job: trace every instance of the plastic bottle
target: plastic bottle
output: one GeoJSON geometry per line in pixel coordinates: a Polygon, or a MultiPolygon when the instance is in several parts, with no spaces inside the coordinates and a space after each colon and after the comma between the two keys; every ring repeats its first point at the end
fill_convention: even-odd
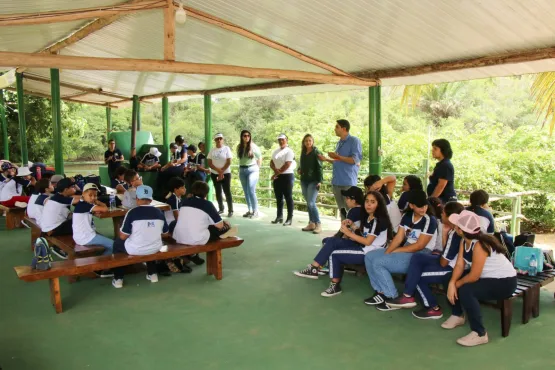
{"type": "Polygon", "coordinates": [[[115,210],[116,206],[115,196],[114,194],[110,194],[109,197],[109,208],[110,212],[114,210],[115,210]]]}
{"type": "Polygon", "coordinates": [[[533,253],[530,258],[529,264],[528,275],[531,276],[536,276],[537,274],[537,259],[535,255],[533,253]]]}

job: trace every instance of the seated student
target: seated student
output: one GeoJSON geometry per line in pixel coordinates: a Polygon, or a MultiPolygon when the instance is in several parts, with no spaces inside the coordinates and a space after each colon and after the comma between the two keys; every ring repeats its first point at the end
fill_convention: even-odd
{"type": "Polygon", "coordinates": [[[73,231],[72,225],[72,221],[70,213],[70,206],[78,203],[80,199],[80,196],[75,196],[75,189],[70,179],[68,178],[64,178],[58,182],[55,190],[55,194],[45,203],[40,225],[42,232],[46,233],[50,236],[65,235],[71,235],[73,231]]]}
{"type": "MultiPolygon", "coordinates": [[[[211,241],[218,240],[221,238],[236,236],[237,232],[237,228],[231,226],[228,222],[224,222],[221,218],[213,203],[205,199],[209,191],[209,186],[204,182],[198,181],[193,184],[191,191],[192,197],[183,200],[180,208],[179,215],[174,232],[172,236],[178,243],[190,245],[203,245],[211,241]]],[[[196,259],[200,262],[201,259],[197,254],[196,259]]],[[[195,258],[190,258],[195,264],[195,258]]]]}
{"type": "MultiPolygon", "coordinates": [[[[353,186],[348,189],[340,191],[345,198],[346,205],[350,211],[347,212],[346,219],[341,222],[341,226],[345,225],[352,228],[354,230],[359,229],[361,224],[362,210],[361,206],[364,201],[364,193],[359,187],[353,186]]],[[[339,230],[333,237],[341,238],[343,237],[343,233],[339,230]]],[[[327,237],[322,240],[322,246],[329,238],[327,237]]],[[[327,273],[327,270],[324,271],[327,273]]]]}
{"type": "Polygon", "coordinates": [[[162,167],[161,167],[160,171],[165,171],[177,165],[177,160],[179,159],[180,155],[178,147],[175,143],[170,143],[169,148],[170,151],[169,156],[169,161],[162,167]]]}
{"type": "Polygon", "coordinates": [[[161,166],[159,162],[159,158],[162,154],[156,147],[152,147],[146,155],[142,159],[138,165],[138,170],[143,171],[157,171],[161,166]]]}
{"type": "Polygon", "coordinates": [[[166,221],[169,226],[170,233],[173,233],[177,221],[179,217],[179,212],[181,205],[181,198],[186,194],[185,184],[184,180],[178,177],[175,177],[170,180],[169,185],[171,190],[171,194],[167,197],[166,202],[171,208],[169,211],[165,211],[165,215],[166,221]]]}
{"type": "Polygon", "coordinates": [[[129,169],[124,173],[124,179],[128,186],[127,190],[125,191],[124,196],[122,202],[123,207],[128,208],[133,208],[137,206],[136,199],[136,188],[142,184],[143,186],[142,179],[135,170],[129,169]]]}
{"type": "Polygon", "coordinates": [[[397,233],[387,249],[380,249],[367,253],[365,257],[365,264],[370,282],[375,291],[374,295],[363,302],[369,305],[376,305],[377,310],[386,311],[398,309],[388,306],[385,301],[397,297],[398,293],[392,278],[392,273],[407,273],[411,258],[417,253],[431,253],[436,243],[437,233],[437,221],[429,204],[425,192],[416,190],[409,193],[409,206],[411,210],[404,215],[397,233]]]}
{"type": "Polygon", "coordinates": [[[27,207],[27,213],[28,217],[35,219],[35,222],[40,226],[43,211],[45,202],[49,199],[50,195],[55,191],[49,180],[45,178],[43,178],[37,182],[35,194],[32,195],[29,203],[27,207]]]}
{"type": "MultiPolygon", "coordinates": [[[[120,230],[119,237],[115,239],[113,250],[114,254],[120,253],[132,255],[148,255],[157,253],[163,245],[162,236],[169,236],[169,227],[165,219],[163,212],[151,205],[153,198],[153,191],[151,187],[144,185],[139,185],[136,190],[136,200],[137,206],[127,212],[120,230]]],[[[125,269],[125,266],[113,269],[114,275],[112,285],[116,288],[122,288],[125,269]]],[[[147,268],[147,272],[146,279],[154,283],[158,282],[157,270],[155,261],[146,262],[147,268]]]]}
{"type": "Polygon", "coordinates": [[[441,310],[428,284],[442,283],[447,275],[451,273],[455,265],[461,241],[461,237],[455,232],[454,226],[448,219],[451,214],[459,214],[464,210],[464,206],[457,202],[448,202],[443,209],[441,216],[442,223],[446,232],[440,239],[444,240],[443,244],[445,247],[441,256],[437,255],[415,254],[412,258],[408,270],[403,294],[395,299],[386,300],[386,304],[394,308],[412,308],[416,306],[415,293],[418,292],[424,305],[421,309],[412,312],[413,316],[419,319],[440,319],[443,315],[441,310]]]}
{"type": "Polygon", "coordinates": [[[408,175],[404,178],[402,188],[402,192],[397,203],[399,208],[402,213],[408,210],[408,197],[409,191],[414,190],[423,190],[422,182],[420,178],[414,175],[408,175]]]}
{"type": "Polygon", "coordinates": [[[443,238],[448,230],[444,229],[444,225],[441,218],[442,212],[443,214],[444,205],[440,199],[436,197],[428,197],[428,202],[432,209],[435,216],[436,214],[437,224],[437,229],[436,233],[437,233],[436,243],[432,251],[432,254],[441,255],[444,249],[444,240],[443,238]]]}
{"type": "Polygon", "coordinates": [[[466,209],[478,215],[480,219],[480,223],[482,232],[488,234],[493,235],[495,230],[495,222],[491,212],[487,210],[488,203],[489,199],[489,195],[486,191],[482,190],[476,190],[470,194],[470,206],[466,209]]]}
{"type": "Polygon", "coordinates": [[[455,227],[457,234],[463,238],[460,247],[456,263],[448,284],[447,297],[452,307],[452,316],[441,325],[444,329],[452,329],[465,324],[465,313],[469,321],[471,332],[467,335],[458,339],[457,343],[464,346],[474,346],[488,343],[488,336],[483,324],[479,301],[492,301],[503,300],[512,296],[517,286],[516,272],[512,264],[505,256],[507,251],[496,238],[482,232],[479,216],[472,212],[464,210],[459,214],[452,214],[448,219],[455,227]],[[470,265],[470,270],[465,270],[465,265],[470,265]]]}
{"type": "Polygon", "coordinates": [[[0,179],[0,195],[4,186],[13,175],[10,170],[12,169],[11,163],[9,162],[2,162],[1,166],[0,179]]]}
{"type": "Polygon", "coordinates": [[[342,225],[341,230],[344,234],[344,238],[329,238],[314,259],[314,260],[306,269],[293,272],[296,276],[314,279],[318,279],[320,266],[329,260],[330,277],[332,281],[328,289],[320,294],[325,297],[331,297],[343,292],[340,286],[344,264],[363,264],[365,254],[376,249],[385,248],[388,240],[392,239],[392,230],[384,198],[379,192],[371,191],[366,194],[364,201],[364,208],[362,208],[362,218],[359,232],[355,233],[345,224],[342,225]]]}
{"type": "Polygon", "coordinates": [[[187,147],[188,158],[188,162],[186,167],[185,167],[186,187],[190,189],[193,183],[197,181],[206,181],[206,173],[203,166],[206,166],[206,156],[202,153],[197,154],[197,150],[196,146],[191,144],[187,147]]]}
{"type": "Polygon", "coordinates": [[[65,176],[55,174],[57,175],[53,175],[50,180],[53,187],[56,189],[57,183],[61,180],[65,178],[65,176]]]}
{"type": "Polygon", "coordinates": [[[396,202],[393,201],[393,195],[395,188],[396,180],[396,176],[388,176],[382,179],[377,175],[370,175],[365,178],[364,183],[365,188],[367,192],[371,190],[375,191],[379,191],[384,197],[386,201],[389,216],[394,232],[397,232],[401,219],[401,213],[398,206],[396,202]]]}
{"type": "Polygon", "coordinates": [[[127,170],[127,168],[123,166],[121,166],[116,169],[114,173],[114,177],[111,181],[111,187],[117,191],[117,194],[124,194],[125,192],[129,187],[129,186],[125,181],[124,177],[127,170]]]}
{"type": "Polygon", "coordinates": [[[5,182],[0,193],[0,204],[1,204],[7,207],[13,207],[26,208],[31,196],[23,195],[23,191],[27,191],[27,188],[32,189],[36,183],[36,181],[31,175],[31,173],[28,167],[22,167],[20,168],[11,168],[8,172],[8,178],[5,182]]]}

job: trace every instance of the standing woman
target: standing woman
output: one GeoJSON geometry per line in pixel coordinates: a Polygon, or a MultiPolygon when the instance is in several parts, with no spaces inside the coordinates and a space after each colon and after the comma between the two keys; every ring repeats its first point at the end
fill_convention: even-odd
{"type": "Polygon", "coordinates": [[[237,147],[237,155],[239,158],[239,163],[240,167],[239,172],[240,181],[244,192],[248,210],[249,211],[242,216],[250,218],[258,217],[258,205],[256,193],[256,188],[259,178],[259,171],[262,159],[261,152],[258,146],[252,142],[252,137],[250,131],[246,130],[241,131],[240,143],[237,147]]]}
{"type": "Polygon", "coordinates": [[[433,172],[429,177],[429,183],[427,189],[427,193],[429,197],[438,197],[444,204],[450,201],[457,201],[457,196],[454,187],[454,168],[450,160],[453,154],[449,141],[445,139],[437,139],[432,142],[432,157],[438,160],[433,172]]]}
{"type": "Polygon", "coordinates": [[[232,151],[228,146],[224,145],[224,139],[223,134],[217,133],[214,138],[215,143],[215,147],[211,149],[207,157],[209,166],[211,170],[211,178],[214,184],[217,199],[219,207],[219,214],[224,213],[224,208],[222,196],[222,189],[225,194],[228,207],[228,217],[233,217],[233,204],[231,190],[231,167],[232,151]]]}
{"type": "Polygon", "coordinates": [[[319,213],[316,204],[318,194],[323,178],[322,162],[319,158],[320,152],[314,145],[314,139],[310,134],[306,134],[303,138],[300,165],[298,172],[301,178],[301,183],[302,193],[307,205],[309,217],[309,224],[301,230],[306,231],[311,231],[315,234],[321,233],[321,225],[319,217],[319,213]]]}
{"type": "Polygon", "coordinates": [[[292,224],[293,210],[293,200],[292,193],[294,181],[294,153],[287,143],[289,138],[284,134],[280,134],[277,139],[279,146],[272,154],[272,158],[270,162],[270,166],[274,173],[272,177],[274,192],[276,198],[277,208],[277,218],[271,223],[276,224],[283,222],[283,199],[285,199],[287,206],[287,218],[283,226],[289,226],[292,224]]]}

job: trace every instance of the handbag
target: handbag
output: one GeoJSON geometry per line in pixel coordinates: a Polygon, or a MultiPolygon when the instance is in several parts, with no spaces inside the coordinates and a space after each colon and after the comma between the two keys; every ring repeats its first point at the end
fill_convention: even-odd
{"type": "Polygon", "coordinates": [[[533,247],[535,240],[535,234],[527,232],[526,233],[522,233],[518,235],[514,238],[514,245],[517,246],[524,246],[533,247]]]}
{"type": "Polygon", "coordinates": [[[529,268],[529,264],[531,256],[535,255],[537,262],[537,272],[542,272],[544,265],[544,256],[542,248],[529,247],[517,246],[513,255],[513,264],[516,269],[527,271],[529,268]]]}

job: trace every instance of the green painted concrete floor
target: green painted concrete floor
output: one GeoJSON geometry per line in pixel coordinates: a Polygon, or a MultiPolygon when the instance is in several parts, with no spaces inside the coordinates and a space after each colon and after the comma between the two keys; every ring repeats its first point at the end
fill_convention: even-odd
{"type": "MultiPolygon", "coordinates": [[[[509,338],[501,338],[499,311],[484,306],[483,311],[491,343],[477,348],[461,348],[454,341],[469,331],[468,327],[447,331],[440,327],[441,321],[423,321],[414,319],[408,310],[383,313],[361,303],[372,292],[365,277],[346,276],[343,286],[344,293],[334,298],[322,298],[319,293],[328,285],[327,277],[316,281],[294,277],[291,272],[309,263],[317,251],[322,236],[300,232],[304,222],[301,217],[289,228],[269,224],[271,210],[266,209],[267,216],[258,220],[245,220],[239,216],[245,211],[239,206],[234,219],[245,242],[240,248],[223,251],[224,280],[220,281],[206,275],[204,266],[195,267],[193,274],[162,277],[157,285],[147,282],[143,273],[126,276],[124,289],[114,290],[109,279],[84,280],[70,285],[64,279],[61,283],[64,312],[56,315],[50,304],[48,282],[25,283],[17,279],[12,266],[31,263],[31,254],[29,248],[30,232],[24,229],[0,232],[0,366],[1,370],[22,369],[45,370],[110,369],[172,369],[182,368],[205,369],[435,369],[546,369],[555,367],[555,304],[552,293],[542,291],[540,317],[523,326],[520,321],[522,301],[514,301],[513,324],[509,338]]],[[[97,223],[100,232],[111,235],[111,224],[105,220],[97,223]]],[[[337,223],[326,223],[328,234],[337,223]]]]}

